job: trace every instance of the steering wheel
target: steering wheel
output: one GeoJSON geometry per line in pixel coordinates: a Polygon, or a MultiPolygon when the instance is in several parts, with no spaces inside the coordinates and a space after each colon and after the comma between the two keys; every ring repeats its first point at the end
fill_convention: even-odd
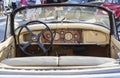
{"type": "Polygon", "coordinates": [[[23,53],[24,53],[31,56],[32,55],[37,55],[35,51],[34,52],[30,52],[26,51],[27,47],[28,47],[32,44],[36,44],[40,47],[38,48],[41,48],[44,54],[47,54],[48,50],[52,47],[54,37],[53,39],[53,35],[51,30],[46,23],[39,21],[32,21],[28,22],[25,24],[19,27],[21,28],[18,33],[18,37],[17,41],[18,39],[18,44],[23,53]],[[20,41],[20,37],[21,31],[25,28],[26,29],[29,34],[30,32],[31,39],[30,37],[30,41],[29,39],[28,42],[26,44],[22,45],[20,41]],[[35,35],[29,27],[29,25],[31,25],[32,24],[42,24],[46,27],[44,29],[39,32],[41,33],[36,34],[35,35]],[[41,40],[41,37],[45,35],[42,35],[46,32],[49,32],[50,34],[51,40],[50,38],[50,43],[48,47],[49,48],[45,48],[45,47],[41,40]]]}

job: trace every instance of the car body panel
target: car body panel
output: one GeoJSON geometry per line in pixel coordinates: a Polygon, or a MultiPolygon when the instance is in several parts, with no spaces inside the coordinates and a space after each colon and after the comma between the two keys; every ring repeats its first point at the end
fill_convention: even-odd
{"type": "Polygon", "coordinates": [[[13,37],[11,37],[6,40],[6,41],[1,43],[0,46],[0,61],[6,58],[10,57],[14,57],[15,56],[14,52],[15,54],[15,47],[13,46],[15,46],[13,37]]]}

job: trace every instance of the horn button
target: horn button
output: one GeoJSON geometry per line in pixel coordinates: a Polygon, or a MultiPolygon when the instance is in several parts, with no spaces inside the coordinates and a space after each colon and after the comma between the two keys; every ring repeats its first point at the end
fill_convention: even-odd
{"type": "Polygon", "coordinates": [[[32,41],[35,42],[39,41],[38,40],[38,36],[37,35],[33,35],[32,37],[32,41]]]}

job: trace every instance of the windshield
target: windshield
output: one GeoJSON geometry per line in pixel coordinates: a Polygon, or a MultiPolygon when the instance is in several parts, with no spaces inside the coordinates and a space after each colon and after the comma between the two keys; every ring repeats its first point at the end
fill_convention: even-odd
{"type": "Polygon", "coordinates": [[[109,28],[110,28],[109,21],[109,17],[106,11],[102,10],[103,9],[98,9],[95,7],[90,7],[74,6],[58,6],[60,7],[54,6],[56,7],[50,6],[52,7],[35,8],[29,9],[27,8],[16,13],[15,18],[15,24],[19,25],[20,26],[21,24],[25,24],[27,22],[37,20],[47,23],[83,23],[98,24],[99,26],[103,26],[109,28]]]}
{"type": "Polygon", "coordinates": [[[81,4],[86,3],[87,3],[87,0],[68,0],[72,2],[77,2],[81,4]]]}

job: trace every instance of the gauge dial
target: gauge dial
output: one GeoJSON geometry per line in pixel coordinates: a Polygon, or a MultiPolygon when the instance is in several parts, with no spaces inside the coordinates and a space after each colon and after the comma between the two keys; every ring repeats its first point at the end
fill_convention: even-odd
{"type": "Polygon", "coordinates": [[[73,36],[72,35],[71,33],[66,33],[65,36],[66,41],[67,40],[71,40],[73,36]]]}
{"type": "Polygon", "coordinates": [[[59,33],[56,33],[55,36],[55,40],[58,40],[60,37],[59,33]]]}

